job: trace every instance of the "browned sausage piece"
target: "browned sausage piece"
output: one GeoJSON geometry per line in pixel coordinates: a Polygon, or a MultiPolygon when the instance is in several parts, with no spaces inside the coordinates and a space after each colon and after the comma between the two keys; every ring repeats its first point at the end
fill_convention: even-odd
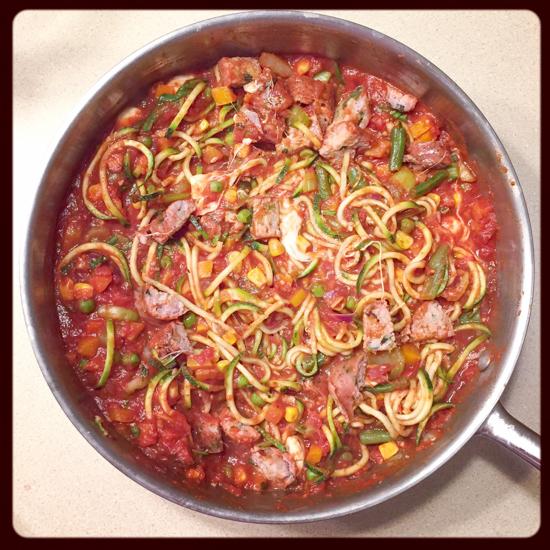
{"type": "Polygon", "coordinates": [[[276,199],[266,197],[264,198],[256,198],[251,201],[253,212],[253,216],[250,231],[252,235],[255,239],[265,239],[279,237],[281,236],[280,227],[280,213],[279,204],[276,199]]]}
{"type": "Polygon", "coordinates": [[[261,67],[257,59],[249,57],[224,57],[219,60],[218,65],[220,76],[220,86],[226,86],[239,87],[258,78],[261,72],[261,67]]]}
{"type": "Polygon", "coordinates": [[[147,315],[156,319],[164,321],[174,320],[183,315],[187,310],[184,304],[175,297],[165,292],[158,290],[155,287],[148,285],[143,294],[143,302],[147,315]]]}
{"type": "Polygon", "coordinates": [[[359,389],[363,386],[365,375],[366,361],[365,357],[361,352],[351,357],[332,364],[328,377],[328,389],[336,404],[341,411],[343,415],[348,421],[352,417],[355,406],[361,397],[359,389]]]}
{"type": "Polygon", "coordinates": [[[364,342],[364,349],[368,352],[372,352],[389,350],[395,347],[395,337],[390,312],[386,300],[378,300],[365,307],[363,314],[364,342]]]}
{"type": "Polygon", "coordinates": [[[452,324],[447,314],[441,305],[436,301],[427,301],[422,303],[414,313],[412,319],[410,335],[413,341],[436,340],[448,339],[454,335],[452,324]]]}
{"type": "Polygon", "coordinates": [[[192,352],[192,348],[183,325],[177,322],[171,322],[155,332],[149,342],[149,348],[155,351],[160,359],[173,354],[180,353],[188,354],[192,352]]]}
{"type": "Polygon", "coordinates": [[[288,453],[284,453],[276,448],[267,448],[262,450],[254,451],[249,458],[252,463],[269,482],[272,488],[277,489],[284,489],[293,483],[296,479],[296,465],[294,461],[288,453]]]}
{"type": "Polygon", "coordinates": [[[166,210],[160,214],[150,223],[142,228],[139,232],[143,235],[149,236],[162,245],[186,223],[190,215],[194,212],[196,207],[194,201],[190,200],[179,200],[170,204],[166,210]]]}

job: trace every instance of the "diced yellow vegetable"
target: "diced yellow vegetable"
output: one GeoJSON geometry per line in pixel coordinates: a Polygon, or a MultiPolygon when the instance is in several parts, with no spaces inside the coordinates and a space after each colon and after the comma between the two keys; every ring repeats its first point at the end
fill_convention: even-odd
{"type": "Polygon", "coordinates": [[[311,65],[310,61],[306,59],[302,59],[296,64],[295,68],[298,74],[301,75],[306,74],[311,69],[311,65]]]}
{"type": "Polygon", "coordinates": [[[229,363],[229,361],[224,359],[225,360],[222,360],[218,361],[217,366],[221,371],[225,371],[224,370],[229,363]]]}
{"type": "Polygon", "coordinates": [[[139,202],[132,202],[132,207],[136,209],[140,209],[141,207],[141,202],[137,201],[139,202]]]}
{"type": "Polygon", "coordinates": [[[213,266],[213,262],[210,260],[206,260],[198,262],[198,272],[199,278],[205,278],[210,276],[212,272],[213,266]]]}
{"type": "Polygon", "coordinates": [[[242,144],[242,143],[236,145],[234,151],[235,149],[235,155],[239,158],[246,158],[250,153],[251,148],[249,144],[242,144]]]}
{"type": "Polygon", "coordinates": [[[93,297],[94,293],[94,288],[91,284],[78,282],[74,284],[73,291],[73,295],[75,299],[88,299],[93,297]]]}
{"type": "Polygon", "coordinates": [[[301,252],[306,252],[311,245],[311,244],[306,238],[301,235],[298,235],[296,239],[296,243],[298,248],[301,252]]]}
{"type": "Polygon", "coordinates": [[[270,238],[268,244],[270,254],[272,257],[276,257],[282,255],[285,251],[285,249],[280,240],[275,238],[270,238]]]}
{"type": "Polygon", "coordinates": [[[237,334],[233,331],[227,331],[227,332],[223,334],[222,338],[228,343],[232,345],[236,343],[237,339],[237,334]]]}
{"type": "Polygon", "coordinates": [[[209,328],[207,324],[201,319],[197,323],[195,331],[199,334],[204,334],[208,332],[209,328]]]}
{"type": "Polygon", "coordinates": [[[259,267],[252,268],[247,274],[247,278],[256,286],[260,288],[266,284],[267,280],[265,275],[259,267]]]}
{"type": "Polygon", "coordinates": [[[431,124],[429,119],[425,118],[421,118],[413,124],[409,126],[409,130],[411,134],[415,139],[417,141],[425,142],[426,141],[431,141],[433,138],[431,131],[431,124]]]}
{"type": "Polygon", "coordinates": [[[203,119],[199,122],[198,127],[198,129],[202,132],[206,131],[209,127],[210,125],[207,119],[203,119]]]}
{"type": "MultiPolygon", "coordinates": [[[[230,263],[238,259],[236,258],[243,255],[238,251],[232,251],[227,255],[228,261],[230,263]]],[[[234,272],[238,273],[241,271],[242,265],[242,260],[238,263],[237,263],[233,270],[234,272]]]]}
{"type": "Polygon", "coordinates": [[[298,419],[299,413],[297,407],[293,406],[287,406],[285,409],[285,414],[284,416],[286,421],[290,423],[290,422],[294,422],[298,419]]]}
{"type": "Polygon", "coordinates": [[[237,98],[233,91],[229,87],[225,86],[217,87],[212,88],[212,97],[218,106],[225,105],[234,102],[237,98]]]}
{"type": "Polygon", "coordinates": [[[319,463],[321,461],[323,453],[321,448],[319,445],[313,444],[309,449],[307,454],[306,457],[306,461],[310,464],[315,465],[319,463]]]}
{"type": "Polygon", "coordinates": [[[307,295],[307,293],[304,289],[300,288],[293,294],[289,301],[290,301],[291,305],[296,308],[300,306],[300,305],[305,299],[307,295]]]}
{"type": "Polygon", "coordinates": [[[236,190],[231,188],[232,189],[228,189],[225,193],[225,198],[228,202],[232,202],[233,203],[237,201],[237,192],[236,190]]]}
{"type": "Polygon", "coordinates": [[[413,344],[409,343],[406,343],[401,346],[400,351],[404,358],[406,364],[412,364],[420,360],[421,356],[419,351],[417,347],[413,344]]]}
{"type": "Polygon", "coordinates": [[[389,441],[378,446],[380,452],[385,461],[387,460],[396,454],[399,450],[397,444],[393,441],[389,441]]]}
{"type": "Polygon", "coordinates": [[[409,249],[412,245],[414,241],[414,239],[409,235],[400,230],[398,230],[395,235],[396,243],[400,248],[404,250],[409,249]]]}

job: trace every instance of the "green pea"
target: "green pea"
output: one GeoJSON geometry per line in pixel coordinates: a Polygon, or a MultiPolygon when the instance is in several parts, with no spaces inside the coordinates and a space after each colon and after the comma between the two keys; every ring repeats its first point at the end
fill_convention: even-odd
{"type": "Polygon", "coordinates": [[[252,212],[248,209],[244,209],[240,210],[237,215],[237,219],[242,223],[247,224],[251,222],[252,218],[252,212]]]}
{"type": "Polygon", "coordinates": [[[183,323],[184,327],[189,329],[193,327],[197,322],[197,315],[192,312],[188,312],[183,319],[183,323]]]}
{"type": "Polygon", "coordinates": [[[404,233],[409,234],[414,230],[415,226],[415,222],[409,218],[405,218],[401,220],[400,224],[400,228],[404,233]]]}
{"type": "Polygon", "coordinates": [[[357,300],[352,296],[348,296],[346,300],[345,306],[346,308],[347,309],[354,312],[357,304],[357,300]]]}
{"type": "Polygon", "coordinates": [[[310,289],[312,294],[316,297],[319,298],[323,297],[325,293],[325,289],[322,284],[318,283],[316,283],[312,285],[310,289]]]}
{"type": "Polygon", "coordinates": [[[89,314],[93,312],[95,309],[96,305],[94,300],[93,299],[90,299],[86,300],[81,300],[79,303],[79,308],[81,312],[85,314],[89,314]]]}
{"type": "Polygon", "coordinates": [[[210,190],[213,192],[221,192],[223,189],[223,185],[220,181],[216,180],[215,180],[210,183],[210,190]]]}
{"type": "Polygon", "coordinates": [[[136,365],[139,363],[140,359],[139,355],[136,353],[127,353],[129,354],[124,354],[122,358],[122,363],[125,365],[136,365]]]}
{"type": "Polygon", "coordinates": [[[134,438],[139,436],[140,434],[140,429],[137,425],[133,424],[130,427],[130,429],[131,433],[134,438]]]}

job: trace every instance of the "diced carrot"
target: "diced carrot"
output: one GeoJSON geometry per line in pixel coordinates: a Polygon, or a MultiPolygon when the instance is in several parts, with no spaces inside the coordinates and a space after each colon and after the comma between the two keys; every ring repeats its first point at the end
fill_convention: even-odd
{"type": "Polygon", "coordinates": [[[102,196],[101,184],[93,184],[95,185],[91,185],[88,189],[88,198],[93,201],[96,201],[101,200],[102,196]]]}
{"type": "Polygon", "coordinates": [[[229,87],[225,86],[217,87],[212,88],[212,97],[217,105],[225,105],[234,102],[237,98],[233,91],[229,87]]]}
{"type": "Polygon", "coordinates": [[[307,295],[307,293],[304,289],[300,288],[293,294],[289,301],[290,301],[291,305],[296,308],[300,306],[301,304],[305,299],[307,295]]]}
{"type": "Polygon", "coordinates": [[[323,451],[319,445],[313,444],[309,449],[306,457],[306,461],[311,464],[314,465],[318,464],[322,458],[323,454],[323,451]]]}
{"type": "Polygon", "coordinates": [[[60,282],[59,289],[61,297],[64,301],[70,301],[74,299],[74,282],[71,278],[67,277],[63,277],[60,282]]]}
{"type": "Polygon", "coordinates": [[[146,325],[142,322],[130,321],[119,321],[117,324],[117,336],[124,338],[128,341],[134,341],[143,331],[146,325]]]}
{"type": "Polygon", "coordinates": [[[96,268],[92,273],[88,281],[92,286],[95,294],[101,293],[109,286],[112,281],[113,277],[113,273],[111,267],[107,265],[103,265],[96,268]]]}
{"type": "Polygon", "coordinates": [[[187,469],[186,474],[187,479],[191,481],[201,482],[205,477],[205,473],[204,468],[200,465],[199,465],[187,469]]]}
{"type": "Polygon", "coordinates": [[[90,319],[86,321],[85,328],[85,333],[88,335],[97,335],[105,333],[105,320],[100,318],[101,319],[90,319]]]}
{"type": "Polygon", "coordinates": [[[96,353],[101,343],[99,338],[95,336],[83,336],[79,341],[77,346],[77,350],[80,355],[87,358],[92,358],[96,353]]]}
{"type": "Polygon", "coordinates": [[[210,276],[212,272],[213,266],[213,262],[210,260],[206,260],[198,262],[198,274],[199,278],[205,278],[210,276]]]}
{"type": "Polygon", "coordinates": [[[161,95],[166,94],[170,94],[174,93],[174,85],[160,84],[155,88],[155,96],[158,97],[161,95]]]}
{"type": "Polygon", "coordinates": [[[84,300],[92,298],[94,295],[94,287],[87,283],[74,283],[74,299],[79,300],[84,300]]]}

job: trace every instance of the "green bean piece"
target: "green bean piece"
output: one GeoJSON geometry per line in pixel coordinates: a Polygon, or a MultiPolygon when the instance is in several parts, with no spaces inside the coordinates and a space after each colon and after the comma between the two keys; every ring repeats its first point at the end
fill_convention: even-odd
{"type": "Polygon", "coordinates": [[[331,195],[331,187],[330,182],[329,175],[321,166],[317,165],[315,167],[315,174],[317,178],[318,190],[319,195],[322,200],[327,200],[331,195]]]}
{"type": "Polygon", "coordinates": [[[392,439],[390,435],[386,430],[382,429],[371,429],[360,432],[359,438],[362,444],[367,445],[382,444],[391,441],[392,439]]]}
{"type": "Polygon", "coordinates": [[[389,160],[389,167],[390,171],[394,172],[400,169],[402,165],[406,141],[406,133],[405,129],[401,124],[392,128],[390,136],[391,142],[391,150],[389,160]]]}
{"type": "Polygon", "coordinates": [[[445,180],[449,178],[448,170],[444,169],[437,172],[432,176],[423,182],[422,182],[415,187],[414,192],[416,197],[422,196],[430,192],[441,184],[445,180]]]}

